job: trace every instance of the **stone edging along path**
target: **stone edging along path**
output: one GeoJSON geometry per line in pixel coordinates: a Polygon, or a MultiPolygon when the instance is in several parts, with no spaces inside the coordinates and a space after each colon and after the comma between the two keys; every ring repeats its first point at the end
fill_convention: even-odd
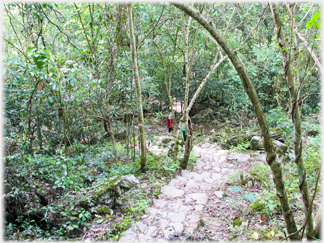
{"type": "Polygon", "coordinates": [[[226,222],[223,218],[212,217],[208,213],[208,206],[214,204],[221,203],[224,192],[222,189],[226,182],[228,175],[235,174],[240,170],[249,166],[249,161],[250,155],[237,153],[228,154],[228,151],[207,142],[206,141],[203,145],[194,145],[193,150],[198,159],[192,172],[187,170],[182,170],[181,175],[171,180],[168,185],[162,187],[159,199],[155,199],[153,205],[146,209],[146,213],[140,221],[133,223],[127,231],[123,232],[119,241],[125,242],[138,241],[153,241],[160,242],[179,239],[186,237],[188,238],[195,233],[200,224],[204,224],[213,229],[213,236],[219,240],[228,240],[224,229],[226,222]],[[200,220],[204,217],[204,221],[200,220]]]}

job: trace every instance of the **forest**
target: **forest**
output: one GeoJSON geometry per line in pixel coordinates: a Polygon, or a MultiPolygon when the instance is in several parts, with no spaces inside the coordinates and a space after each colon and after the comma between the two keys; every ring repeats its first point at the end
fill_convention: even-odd
{"type": "Polygon", "coordinates": [[[3,170],[4,240],[79,241],[279,241],[301,240],[318,241],[321,237],[321,84],[321,31],[322,5],[318,2],[235,2],[149,3],[129,2],[13,2],[3,4],[2,64],[3,72],[3,170]]]}

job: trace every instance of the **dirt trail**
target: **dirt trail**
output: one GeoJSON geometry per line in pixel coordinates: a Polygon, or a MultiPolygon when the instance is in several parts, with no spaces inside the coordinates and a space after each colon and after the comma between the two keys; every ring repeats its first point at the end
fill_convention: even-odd
{"type": "Polygon", "coordinates": [[[203,143],[193,147],[193,152],[198,158],[195,166],[192,171],[184,170],[181,172],[181,176],[172,179],[168,185],[162,187],[159,199],[155,199],[152,207],[146,208],[146,214],[142,217],[141,221],[133,223],[131,227],[123,233],[119,241],[157,241],[157,242],[180,239],[187,239],[192,236],[199,234],[199,225],[209,229],[209,238],[222,241],[227,239],[226,229],[233,212],[224,210],[221,215],[214,212],[215,205],[219,205],[222,208],[221,204],[226,193],[225,184],[229,175],[237,174],[241,170],[248,170],[253,162],[266,159],[262,155],[257,158],[251,158],[249,154],[234,153],[230,153],[211,143],[208,140],[203,143]]]}

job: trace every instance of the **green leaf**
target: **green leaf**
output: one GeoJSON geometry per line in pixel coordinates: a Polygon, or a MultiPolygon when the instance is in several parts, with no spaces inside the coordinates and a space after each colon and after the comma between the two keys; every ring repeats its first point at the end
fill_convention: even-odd
{"type": "Polygon", "coordinates": [[[38,56],[37,54],[33,56],[33,58],[34,62],[37,67],[37,68],[42,69],[44,64],[43,59],[43,57],[39,55],[38,56]]]}
{"type": "Polygon", "coordinates": [[[239,192],[242,190],[240,188],[236,186],[232,186],[231,189],[232,192],[239,192]]]}
{"type": "Polygon", "coordinates": [[[256,201],[255,196],[254,194],[250,193],[249,194],[245,196],[247,200],[248,199],[250,201],[254,201],[255,202],[256,201]]]}
{"type": "Polygon", "coordinates": [[[55,101],[56,100],[52,97],[48,97],[48,104],[52,107],[54,105],[55,101]]]}
{"type": "Polygon", "coordinates": [[[100,219],[95,222],[98,224],[99,224],[103,222],[104,220],[105,219],[100,219]]]}
{"type": "Polygon", "coordinates": [[[48,59],[50,58],[50,54],[47,50],[43,49],[41,51],[40,49],[40,54],[44,57],[48,59]]]}
{"type": "Polygon", "coordinates": [[[68,230],[73,230],[74,228],[70,225],[68,226],[67,227],[68,230]]]}
{"type": "Polygon", "coordinates": [[[67,167],[70,168],[72,167],[72,163],[70,161],[67,163],[67,167]]]}
{"type": "Polygon", "coordinates": [[[311,27],[320,29],[321,27],[321,11],[318,11],[317,13],[313,15],[311,19],[306,23],[306,29],[309,29],[311,27]]]}

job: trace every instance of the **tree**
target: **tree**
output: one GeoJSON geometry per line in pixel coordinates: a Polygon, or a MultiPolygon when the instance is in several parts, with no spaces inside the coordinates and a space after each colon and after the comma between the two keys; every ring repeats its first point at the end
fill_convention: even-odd
{"type": "Polygon", "coordinates": [[[137,62],[137,54],[135,38],[134,33],[133,14],[132,7],[132,3],[128,3],[128,11],[129,27],[130,37],[131,47],[133,66],[133,70],[136,87],[137,95],[137,100],[138,118],[139,124],[138,124],[140,136],[141,159],[141,171],[144,173],[146,170],[146,143],[144,125],[143,107],[142,102],[141,86],[139,78],[137,62]]]}
{"type": "MultiPolygon", "coordinates": [[[[209,32],[222,48],[229,58],[241,79],[244,88],[252,103],[255,110],[263,139],[263,143],[266,153],[266,160],[272,171],[274,182],[283,212],[288,232],[293,233],[297,231],[296,224],[289,203],[282,176],[282,167],[277,158],[277,154],[274,150],[268,126],[262,107],[255,89],[248,75],[242,62],[221,34],[216,29],[211,22],[210,22],[197,10],[185,4],[177,3],[171,3],[176,7],[182,10],[197,21],[209,32]]],[[[297,236],[293,235],[290,239],[297,239],[297,236]]]]}
{"type": "MultiPolygon", "coordinates": [[[[310,201],[306,170],[304,166],[303,160],[302,149],[302,139],[301,116],[301,109],[300,92],[296,89],[296,85],[297,81],[293,74],[292,67],[293,61],[289,52],[290,47],[288,45],[286,41],[287,37],[279,14],[279,10],[276,4],[271,3],[270,5],[275,23],[278,43],[280,48],[283,59],[283,67],[285,76],[290,93],[291,107],[291,115],[292,119],[295,129],[294,146],[295,156],[295,162],[297,166],[298,171],[299,187],[302,195],[305,211],[306,219],[309,212],[312,216],[312,210],[310,201]]],[[[312,239],[314,235],[313,223],[313,219],[311,215],[307,222],[307,238],[312,239]]],[[[310,51],[312,54],[314,57],[314,53],[310,51]]]]}

